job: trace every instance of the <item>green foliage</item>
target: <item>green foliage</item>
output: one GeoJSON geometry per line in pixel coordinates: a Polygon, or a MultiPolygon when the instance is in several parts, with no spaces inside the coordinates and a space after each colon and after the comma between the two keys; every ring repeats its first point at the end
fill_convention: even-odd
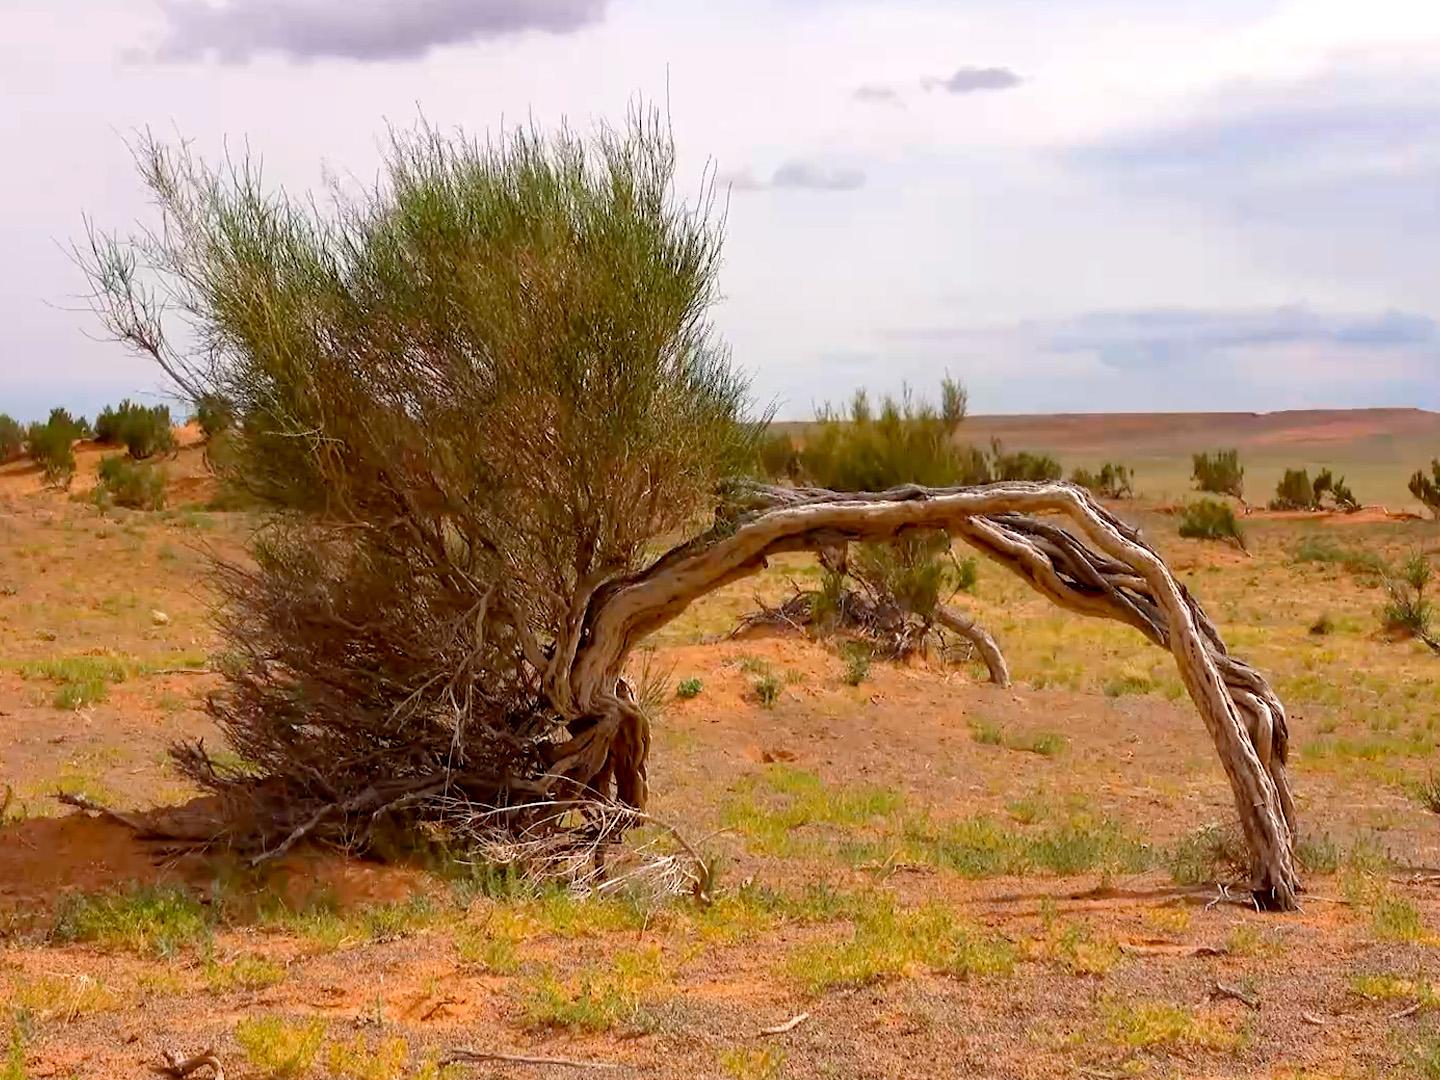
{"type": "Polygon", "coordinates": [[[801,451],[789,433],[771,430],[757,442],[755,469],[761,477],[769,480],[794,479],[799,473],[801,465],[801,451]]]}
{"type": "Polygon", "coordinates": [[[548,974],[542,977],[530,992],[525,1002],[525,1020],[529,1026],[539,1028],[560,1028],[590,1032],[599,1032],[636,1022],[644,996],[663,984],[667,978],[658,947],[639,951],[623,951],[611,957],[603,966],[584,970],[572,979],[564,980],[548,974]]]}
{"type": "Polygon", "coordinates": [[[234,1031],[235,1038],[250,1065],[266,1080],[288,1080],[309,1075],[322,1049],[326,1034],[326,1023],[319,1018],[306,1021],[289,1021],[277,1016],[252,1016],[240,1020],[234,1031]]]}
{"type": "Polygon", "coordinates": [[[1426,778],[1415,785],[1414,794],[1417,802],[1423,807],[1433,813],[1440,814],[1440,773],[1431,772],[1426,778]]]}
{"type": "Polygon", "coordinates": [[[766,671],[756,675],[752,682],[752,689],[758,702],[765,708],[771,708],[778,700],[783,687],[782,680],[772,672],[766,671]]]}
{"type": "Polygon", "coordinates": [[[894,600],[902,610],[927,620],[932,617],[935,607],[957,592],[972,587],[979,576],[976,560],[972,558],[958,560],[953,556],[950,537],[943,531],[909,530],[896,540],[885,544],[859,544],[851,560],[851,572],[869,587],[894,600]]]}
{"type": "Polygon", "coordinates": [[[1424,469],[1417,470],[1411,477],[1408,483],[1410,493],[1427,508],[1437,520],[1440,520],[1440,459],[1433,459],[1430,464],[1430,476],[1426,475],[1424,469]]]}
{"type": "Polygon", "coordinates": [[[901,974],[916,966],[947,975],[967,977],[1008,975],[1015,968],[1015,950],[1009,942],[979,928],[960,924],[948,908],[935,903],[912,911],[899,911],[888,901],[860,911],[850,938],[837,942],[824,942],[803,948],[786,963],[793,976],[815,994],[834,988],[862,986],[901,974]]]}
{"type": "Polygon", "coordinates": [[[1217,494],[1229,495],[1243,501],[1244,469],[1240,462],[1237,449],[1227,449],[1193,455],[1192,477],[1199,491],[1217,494]]]}
{"type": "Polygon", "coordinates": [[[42,467],[43,480],[47,485],[62,488],[68,487],[77,467],[72,445],[79,436],[74,422],[63,409],[55,409],[48,421],[32,423],[27,429],[25,436],[26,450],[29,457],[42,467]]]}
{"type": "MultiPolygon", "coordinates": [[[[321,789],[340,804],[370,788],[377,767],[398,784],[430,772],[434,762],[468,759],[480,775],[539,766],[499,729],[533,741],[551,735],[556,713],[524,642],[558,643],[569,633],[579,597],[642,568],[657,545],[713,514],[719,482],[749,468],[761,430],[748,414],[748,388],[708,321],[717,294],[722,235],[712,202],[675,191],[675,151],[662,116],[638,108],[624,128],[549,135],[525,127],[484,142],[423,127],[393,134],[377,184],[324,203],[264,187],[258,166],[243,161],[210,167],[181,149],[145,143],[136,155],[167,226],[117,238],[95,235],[89,268],[108,330],[139,352],[159,359],[191,402],[212,395],[234,408],[230,453],[210,456],[221,478],[280,512],[253,537],[253,562],[229,568],[222,597],[227,649],[255,661],[229,680],[212,711],[265,776],[305,800],[321,789]],[[165,309],[186,311],[196,350],[166,337],[165,309]],[[447,688],[460,669],[474,687],[458,716],[447,688]],[[437,625],[467,629],[436,637],[437,625]]],[[[184,775],[211,789],[224,785],[196,757],[179,757],[184,775]]]]}
{"type": "Polygon", "coordinates": [[[0,463],[7,461],[22,450],[25,442],[25,430],[15,419],[7,414],[0,413],[0,463]]]}
{"type": "Polygon", "coordinates": [[[1435,607],[1425,591],[1433,579],[1433,569],[1428,557],[1418,552],[1413,554],[1395,571],[1388,573],[1384,580],[1387,597],[1381,616],[1384,629],[1395,634],[1418,638],[1440,652],[1440,647],[1430,632],[1435,607]]]}
{"type": "Polygon", "coordinates": [[[1115,500],[1133,498],[1133,470],[1122,464],[1108,462],[1103,464],[1099,470],[1094,472],[1084,468],[1074,469],[1069,482],[1085,488],[1097,497],[1115,500]]]}
{"type": "Polygon", "coordinates": [[[140,460],[173,450],[176,445],[169,408],[163,404],[147,407],[126,399],[117,407],[106,407],[97,418],[95,428],[96,441],[108,444],[124,444],[133,459],[140,460]]]}
{"type": "Polygon", "coordinates": [[[1006,452],[999,440],[992,440],[990,456],[987,465],[990,481],[1031,481],[1035,482],[1059,480],[1063,474],[1061,467],[1055,458],[1047,454],[1022,450],[1013,452],[1006,452]]]}
{"type": "Polygon", "coordinates": [[[1350,573],[1358,575],[1383,575],[1387,570],[1385,562],[1378,554],[1359,548],[1345,547],[1329,536],[1313,532],[1302,537],[1294,549],[1293,558],[1298,563],[1325,563],[1338,565],[1350,573]]]}
{"type": "Polygon", "coordinates": [[[208,441],[229,431],[235,423],[235,411],[233,406],[222,397],[214,393],[202,394],[195,404],[194,418],[208,441]]]}
{"type": "Polygon", "coordinates": [[[1282,478],[1277,485],[1276,494],[1269,504],[1271,510],[1319,510],[1319,502],[1307,470],[1286,469],[1282,478]]]}
{"type": "Polygon", "coordinates": [[[1186,538],[1230,541],[1245,550],[1244,535],[1230,506],[1217,500],[1201,499],[1186,506],[1182,512],[1179,527],[1179,535],[1186,538]]]}
{"type": "Polygon", "coordinates": [[[847,642],[843,650],[846,668],[843,680],[847,685],[858,686],[868,677],[872,658],[872,648],[864,642],[847,642]]]}
{"type": "Polygon", "coordinates": [[[157,466],[136,461],[126,456],[114,455],[102,459],[99,466],[97,483],[94,496],[98,502],[139,510],[159,510],[164,508],[166,499],[166,480],[163,471],[157,466]]]}
{"type": "Polygon", "coordinates": [[[1343,476],[1336,479],[1328,468],[1321,471],[1316,477],[1312,485],[1316,506],[1321,505],[1325,496],[1329,496],[1335,508],[1348,514],[1357,511],[1362,507],[1347,485],[1343,476]]]}
{"type": "Polygon", "coordinates": [[[26,1069],[26,1055],[20,1023],[12,1023],[4,1068],[0,1070],[0,1080],[27,1080],[29,1074],[26,1069]]]}
{"type": "Polygon", "coordinates": [[[856,392],[845,411],[824,406],[800,453],[800,467],[808,483],[842,491],[879,491],[904,483],[941,486],[983,482],[987,477],[976,469],[969,451],[959,448],[953,439],[965,415],[967,402],[965,389],[952,379],[942,379],[940,405],[916,400],[907,387],[898,398],[886,394],[876,409],[864,389],[856,392]]]}
{"type": "Polygon", "coordinates": [[[676,689],[676,695],[682,699],[692,699],[700,694],[703,689],[703,681],[697,677],[691,677],[678,682],[676,689]]]}
{"type": "Polygon", "coordinates": [[[210,920],[205,908],[187,892],[178,888],[138,887],[127,892],[115,894],[80,894],[67,897],[60,907],[53,935],[56,940],[93,942],[105,947],[152,955],[171,956],[183,946],[199,944],[209,938],[210,920]]]}

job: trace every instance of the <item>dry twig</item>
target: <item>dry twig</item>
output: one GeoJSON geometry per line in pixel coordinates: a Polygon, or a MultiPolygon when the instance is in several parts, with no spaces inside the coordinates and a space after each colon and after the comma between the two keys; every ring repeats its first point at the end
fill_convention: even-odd
{"type": "Polygon", "coordinates": [[[796,1015],[786,1022],[774,1026],[761,1029],[758,1034],[762,1036],[770,1036],[784,1034],[794,1029],[809,1019],[810,1015],[807,1011],[796,1015]]]}
{"type": "Polygon", "coordinates": [[[538,1066],[553,1066],[592,1070],[618,1070],[625,1067],[617,1063],[586,1061],[572,1059],[519,1055],[494,1052],[477,1051],[467,1048],[455,1048],[448,1053],[441,1065],[466,1064],[479,1064],[491,1062],[538,1066]]]}

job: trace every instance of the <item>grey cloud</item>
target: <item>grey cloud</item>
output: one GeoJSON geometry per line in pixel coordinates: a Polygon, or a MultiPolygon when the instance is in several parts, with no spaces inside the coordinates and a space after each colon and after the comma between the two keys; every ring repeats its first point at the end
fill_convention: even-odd
{"type": "Polygon", "coordinates": [[[159,0],[168,24],[166,37],[155,55],[160,59],[185,61],[214,55],[227,62],[244,62],[261,53],[276,53],[295,59],[342,58],[377,61],[416,58],[435,48],[534,30],[566,34],[602,20],[609,0],[325,0],[233,0],[218,6],[198,0],[159,0]]]}
{"type": "Polygon", "coordinates": [[[965,94],[983,91],[1005,90],[1020,85],[1024,80],[1008,67],[982,67],[966,66],[958,69],[948,78],[941,79],[931,77],[922,81],[927,90],[939,89],[954,94],[965,94]]]}
{"type": "Polygon", "coordinates": [[[852,96],[855,100],[866,103],[888,105],[902,105],[901,97],[897,90],[892,87],[880,84],[866,84],[856,88],[853,92],[852,96]]]}
{"type": "Polygon", "coordinates": [[[824,191],[853,191],[865,186],[866,176],[861,170],[844,167],[831,167],[801,160],[791,160],[778,167],[768,179],[757,178],[749,169],[722,178],[733,190],[752,191],[772,189],[790,189],[824,191]]]}

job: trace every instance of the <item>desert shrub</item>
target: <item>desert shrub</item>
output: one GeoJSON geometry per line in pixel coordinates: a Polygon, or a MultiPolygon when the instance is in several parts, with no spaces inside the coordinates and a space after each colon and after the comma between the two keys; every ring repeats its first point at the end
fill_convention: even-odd
{"type": "Polygon", "coordinates": [[[1133,471],[1123,464],[1106,462],[1095,473],[1085,468],[1077,468],[1071,473],[1070,482],[1085,488],[1097,497],[1109,499],[1125,499],[1134,497],[1133,480],[1133,471]]]}
{"type": "Polygon", "coordinates": [[[1425,809],[1436,814],[1440,814],[1440,773],[1431,772],[1426,778],[1415,785],[1414,794],[1417,802],[1425,809]]]}
{"type": "Polygon", "coordinates": [[[25,430],[19,422],[7,414],[0,413],[0,464],[17,454],[23,449],[25,440],[25,430]]]}
{"type": "Polygon", "coordinates": [[[165,508],[166,484],[163,471],[157,466],[135,461],[125,456],[113,455],[103,459],[99,466],[95,497],[97,501],[140,510],[157,510],[165,508]]]}
{"type": "Polygon", "coordinates": [[[1414,553],[1397,569],[1387,573],[1384,580],[1387,599],[1381,614],[1384,630],[1397,635],[1417,638],[1440,653],[1440,644],[1430,631],[1435,608],[1425,592],[1433,579],[1433,568],[1424,554],[1414,553]]]}
{"type": "Polygon", "coordinates": [[[169,409],[167,405],[144,406],[126,399],[117,407],[106,407],[97,418],[95,433],[96,440],[111,445],[124,444],[133,459],[142,460],[174,449],[175,442],[169,409]]]}
{"type": "Polygon", "coordinates": [[[795,478],[799,473],[801,457],[799,448],[789,434],[781,431],[770,431],[757,443],[756,460],[756,470],[761,477],[772,480],[795,478]]]}
{"type": "Polygon", "coordinates": [[[77,466],[72,445],[78,437],[74,423],[64,410],[56,410],[45,423],[35,422],[27,428],[25,436],[26,450],[29,457],[42,467],[43,480],[47,485],[64,488],[69,486],[77,466]]]}
{"type": "MultiPolygon", "coordinates": [[[[146,144],[138,156],[169,227],[94,239],[91,271],[111,333],[162,363],[191,402],[213,393],[236,410],[222,476],[276,511],[253,538],[250,561],[217,568],[225,651],[237,659],[208,707],[244,768],[216,766],[198,745],[177,749],[180,771],[206,789],[236,796],[284,791],[285,819],[261,817],[259,842],[273,842],[321,807],[354,806],[446,775],[450,794],[494,806],[517,784],[547,785],[556,772],[627,802],[641,803],[649,720],[605,691],[606,724],[592,729],[599,677],[551,661],[595,650],[586,614],[652,558],[656,547],[713,511],[720,482],[750,469],[758,431],[748,417],[747,387],[710,327],[721,247],[717,217],[674,192],[674,150],[662,117],[638,111],[624,129],[547,136],[527,128],[485,143],[423,129],[393,136],[378,186],[329,208],[262,188],[258,171],[242,164],[212,169],[184,151],[146,144]],[[166,306],[185,311],[203,349],[190,356],[164,337],[166,306]]],[[[410,800],[391,822],[444,818],[433,800],[410,800]]],[[[354,835],[344,812],[325,819],[326,836],[354,835]]]]}
{"type": "Polygon", "coordinates": [[[1345,547],[1331,537],[1320,534],[1309,534],[1302,537],[1295,546],[1293,557],[1297,563],[1326,563],[1339,565],[1348,572],[1357,575],[1383,575],[1387,570],[1384,559],[1376,553],[1360,548],[1345,547]]]}
{"type": "Polygon", "coordinates": [[[1201,499],[1186,506],[1182,512],[1179,527],[1179,535],[1186,538],[1230,541],[1245,550],[1244,535],[1230,506],[1217,500],[1201,499]]]}
{"type": "Polygon", "coordinates": [[[1047,454],[1023,450],[1017,451],[1006,451],[998,440],[992,440],[991,449],[988,465],[990,477],[993,481],[1058,481],[1063,474],[1061,467],[1055,458],[1047,454]]]}
{"type": "MultiPolygon", "coordinates": [[[[988,477],[977,470],[973,453],[953,441],[966,412],[966,393],[957,382],[943,379],[939,406],[916,399],[908,389],[899,397],[885,396],[876,409],[863,389],[853,396],[845,412],[825,406],[800,455],[800,468],[806,482],[834,490],[877,491],[907,483],[941,486],[982,482],[988,477]]],[[[893,605],[901,615],[912,615],[928,623],[938,603],[974,582],[978,571],[973,560],[958,561],[952,556],[950,537],[942,531],[913,530],[891,543],[860,543],[844,561],[846,572],[861,583],[879,604],[893,605]]],[[[848,604],[843,573],[831,574],[812,603],[812,619],[817,626],[834,625],[848,604]]]]}
{"type": "Polygon", "coordinates": [[[1430,476],[1426,475],[1424,469],[1417,470],[1410,478],[1408,486],[1410,493],[1427,508],[1437,520],[1440,520],[1440,459],[1433,459],[1430,463],[1430,476]]]}
{"type": "Polygon", "coordinates": [[[1328,495],[1336,509],[1346,513],[1358,511],[1361,507],[1359,502],[1347,485],[1344,476],[1336,478],[1328,468],[1321,471],[1314,480],[1312,487],[1316,505],[1322,505],[1324,498],[1328,495]]]}
{"type": "Polygon", "coordinates": [[[1286,469],[1282,478],[1277,485],[1275,497],[1268,503],[1271,510],[1314,510],[1320,507],[1307,470],[1286,469]]]}
{"type": "Polygon", "coordinates": [[[1243,489],[1244,469],[1240,462],[1237,449],[1226,449],[1192,455],[1192,474],[1197,490],[1214,494],[1230,495],[1244,503],[1243,489]]]}
{"type": "Polygon", "coordinates": [[[196,401],[194,417],[206,439],[213,439],[229,431],[235,419],[233,406],[223,398],[215,394],[204,394],[196,401]]]}
{"type": "Polygon", "coordinates": [[[703,690],[703,681],[697,677],[690,677],[678,682],[676,689],[676,695],[682,699],[692,699],[698,696],[703,690]]]}

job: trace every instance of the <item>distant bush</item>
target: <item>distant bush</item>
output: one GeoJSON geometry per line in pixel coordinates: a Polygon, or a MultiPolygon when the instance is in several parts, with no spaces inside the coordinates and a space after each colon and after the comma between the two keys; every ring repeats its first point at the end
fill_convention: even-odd
{"type": "Polygon", "coordinates": [[[7,414],[0,414],[0,463],[2,463],[22,450],[24,445],[25,437],[24,428],[12,417],[7,414]]]}
{"type": "Polygon", "coordinates": [[[1425,593],[1433,578],[1433,568],[1424,554],[1415,553],[1398,570],[1387,574],[1384,584],[1388,598],[1382,612],[1382,624],[1385,630],[1394,634],[1418,638],[1436,652],[1440,652],[1440,642],[1430,632],[1435,607],[1425,593]]]}
{"type": "Polygon", "coordinates": [[[1086,489],[1099,498],[1114,499],[1125,499],[1134,497],[1133,482],[1133,471],[1123,464],[1115,463],[1105,463],[1096,473],[1084,468],[1076,468],[1071,474],[1070,482],[1086,489]]]}
{"type": "Polygon", "coordinates": [[[234,426],[235,418],[233,406],[217,394],[205,394],[197,401],[194,417],[206,438],[211,439],[228,431],[234,426]]]}
{"type": "Polygon", "coordinates": [[[158,510],[164,508],[166,495],[165,478],[162,471],[156,466],[137,462],[125,456],[116,455],[103,458],[99,467],[95,497],[102,505],[108,503],[137,510],[158,510]]]}
{"type": "Polygon", "coordinates": [[[1330,497],[1335,508],[1347,513],[1358,511],[1361,507],[1359,502],[1348,487],[1343,476],[1336,479],[1328,468],[1321,471],[1313,481],[1312,488],[1317,504],[1322,502],[1326,494],[1330,497]]]}
{"type": "Polygon", "coordinates": [[[703,682],[697,677],[691,677],[683,680],[676,686],[676,695],[682,699],[691,699],[699,695],[703,688],[703,682]]]}
{"type": "Polygon", "coordinates": [[[1269,504],[1271,510],[1309,510],[1320,509],[1307,469],[1286,469],[1284,474],[1276,489],[1276,494],[1269,504]]]}
{"type": "Polygon", "coordinates": [[[1006,452],[999,440],[993,440],[988,465],[991,481],[1032,481],[1039,482],[1059,480],[1063,474],[1060,463],[1050,455],[1028,451],[1006,452]]]}
{"type": "Polygon", "coordinates": [[[69,430],[72,440],[90,437],[92,432],[88,420],[84,417],[75,417],[66,409],[62,407],[57,407],[51,410],[46,422],[47,426],[58,429],[69,430]]]}
{"type": "Polygon", "coordinates": [[[95,432],[96,441],[113,445],[124,444],[132,458],[141,460],[173,450],[176,446],[169,408],[163,404],[147,407],[126,399],[117,407],[106,407],[96,419],[95,432]]]}
{"type": "Polygon", "coordinates": [[[1320,472],[1312,482],[1306,469],[1287,469],[1277,487],[1275,496],[1268,505],[1273,510],[1319,510],[1324,508],[1327,495],[1335,508],[1348,513],[1360,509],[1359,504],[1345,482],[1344,477],[1335,478],[1328,468],[1320,472]]]}
{"type": "Polygon", "coordinates": [[[801,456],[799,449],[789,434],[778,431],[770,431],[760,440],[756,448],[756,468],[760,476],[770,480],[793,479],[797,476],[800,468],[801,456]]]}
{"type": "Polygon", "coordinates": [[[1433,459],[1430,464],[1431,475],[1427,476],[1423,469],[1415,471],[1408,484],[1410,493],[1427,508],[1437,520],[1440,520],[1440,459],[1433,459]]]}
{"type": "Polygon", "coordinates": [[[1228,449],[1192,455],[1192,477],[1199,491],[1217,494],[1229,495],[1244,503],[1243,487],[1244,469],[1239,460],[1238,450],[1228,449]]]}
{"type": "Polygon", "coordinates": [[[75,423],[64,410],[55,410],[45,423],[36,422],[29,425],[25,434],[26,452],[31,459],[41,466],[43,482],[50,486],[65,488],[69,486],[77,466],[73,451],[73,442],[78,437],[75,423]]]}
{"type": "Polygon", "coordinates": [[[1243,533],[1230,506],[1217,500],[1203,499],[1186,506],[1181,516],[1179,533],[1183,538],[1221,540],[1232,542],[1245,551],[1245,545],[1243,533]]]}

